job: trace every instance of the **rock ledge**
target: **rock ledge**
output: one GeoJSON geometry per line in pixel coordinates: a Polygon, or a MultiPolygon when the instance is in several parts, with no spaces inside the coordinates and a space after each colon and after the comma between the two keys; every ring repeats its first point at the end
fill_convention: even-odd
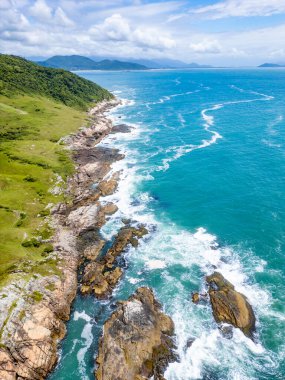
{"type": "Polygon", "coordinates": [[[164,314],[161,310],[160,304],[156,301],[152,290],[146,287],[141,287],[126,301],[120,302],[117,309],[105,323],[102,337],[99,344],[99,352],[96,361],[97,365],[96,376],[96,380],[140,380],[154,378],[154,380],[164,380],[163,374],[169,362],[176,360],[176,357],[173,352],[174,346],[172,338],[174,331],[174,324],[170,317],[164,314]]]}

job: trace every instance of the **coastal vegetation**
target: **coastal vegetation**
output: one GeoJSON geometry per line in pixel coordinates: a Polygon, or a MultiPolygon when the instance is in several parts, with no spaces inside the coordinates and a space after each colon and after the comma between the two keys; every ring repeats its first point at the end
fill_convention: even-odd
{"type": "Polygon", "coordinates": [[[95,84],[66,71],[42,67],[19,57],[4,55],[0,55],[0,193],[0,286],[6,284],[8,279],[12,278],[14,273],[23,273],[23,277],[29,278],[34,275],[54,273],[56,269],[56,259],[46,259],[47,254],[53,250],[49,240],[52,234],[52,230],[49,224],[49,217],[51,206],[62,200],[66,200],[64,192],[65,180],[73,171],[73,164],[69,154],[62,143],[61,138],[90,123],[86,111],[94,102],[112,98],[112,94],[95,84]]]}

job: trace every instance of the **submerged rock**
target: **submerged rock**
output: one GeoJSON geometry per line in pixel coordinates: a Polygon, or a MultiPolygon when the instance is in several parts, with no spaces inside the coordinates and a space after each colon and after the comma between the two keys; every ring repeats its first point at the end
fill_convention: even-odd
{"type": "Polygon", "coordinates": [[[96,380],[140,380],[154,378],[154,380],[163,380],[163,374],[169,362],[176,360],[176,357],[173,352],[174,344],[172,339],[174,332],[174,324],[170,317],[162,313],[159,303],[155,300],[154,295],[151,289],[145,287],[141,287],[126,301],[120,303],[117,309],[105,323],[102,338],[100,339],[98,355],[96,361],[97,365],[96,376],[96,380]]]}
{"type": "Polygon", "coordinates": [[[255,316],[251,306],[244,295],[236,291],[233,285],[228,281],[218,272],[214,272],[212,275],[206,277],[206,280],[209,285],[209,293],[214,317],[217,323],[228,323],[238,328],[248,337],[252,338],[255,327],[255,316]]]}

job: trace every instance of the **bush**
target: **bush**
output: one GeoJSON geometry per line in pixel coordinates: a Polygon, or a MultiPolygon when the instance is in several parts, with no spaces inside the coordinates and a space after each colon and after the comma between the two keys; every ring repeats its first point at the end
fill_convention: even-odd
{"type": "Polygon", "coordinates": [[[53,250],[53,245],[52,244],[48,244],[43,250],[43,253],[46,254],[53,252],[54,248],[53,250]]]}
{"type": "Polygon", "coordinates": [[[38,247],[42,244],[35,238],[31,238],[31,239],[23,241],[21,245],[26,248],[31,247],[38,247]]]}
{"type": "Polygon", "coordinates": [[[29,182],[36,182],[37,180],[37,179],[29,175],[28,174],[25,178],[24,176],[24,181],[29,182]]]}
{"type": "Polygon", "coordinates": [[[50,210],[48,209],[43,209],[45,210],[41,210],[39,213],[39,216],[42,217],[44,217],[50,215],[50,210]]]}

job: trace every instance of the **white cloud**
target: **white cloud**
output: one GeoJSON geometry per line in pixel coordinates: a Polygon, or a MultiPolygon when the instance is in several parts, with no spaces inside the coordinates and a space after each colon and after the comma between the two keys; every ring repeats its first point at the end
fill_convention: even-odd
{"type": "Polygon", "coordinates": [[[239,17],[262,16],[272,16],[270,15],[285,13],[285,0],[227,0],[212,5],[198,8],[194,10],[190,10],[190,13],[202,14],[211,19],[218,19],[230,17],[239,17]]]}
{"type": "Polygon", "coordinates": [[[74,22],[68,18],[64,11],[63,11],[61,7],[59,7],[55,10],[54,19],[55,24],[62,26],[67,26],[65,27],[73,26],[74,24],[74,22]]]}
{"type": "Polygon", "coordinates": [[[204,39],[203,41],[196,43],[191,43],[189,47],[195,53],[201,53],[214,54],[218,54],[222,52],[222,47],[219,41],[211,39],[204,39]]]}
{"type": "Polygon", "coordinates": [[[45,0],[37,0],[34,4],[30,9],[30,14],[40,21],[50,21],[52,18],[52,8],[51,8],[46,4],[45,0]]]}
{"type": "Polygon", "coordinates": [[[28,19],[21,13],[16,9],[12,7],[7,7],[9,8],[1,9],[0,28],[0,32],[11,31],[22,31],[20,30],[26,31],[29,26],[30,25],[28,19]]]}
{"type": "Polygon", "coordinates": [[[73,21],[69,19],[61,7],[57,7],[55,10],[48,5],[45,0],[36,0],[36,1],[33,6],[30,7],[30,14],[34,17],[36,22],[43,22],[53,24],[56,26],[69,27],[74,25],[73,21]]]}
{"type": "Polygon", "coordinates": [[[154,28],[138,28],[133,31],[133,35],[131,36],[131,40],[135,43],[139,44],[141,46],[150,47],[160,49],[170,49],[176,46],[176,44],[175,40],[165,35],[161,34],[161,32],[154,28]]]}
{"type": "Polygon", "coordinates": [[[95,37],[100,40],[118,40],[116,41],[128,40],[129,36],[131,33],[130,27],[128,21],[119,14],[115,14],[106,18],[103,23],[95,26],[91,27],[90,32],[95,37]]]}
{"type": "Polygon", "coordinates": [[[0,5],[0,10],[6,10],[10,8],[11,8],[12,4],[11,4],[10,0],[1,0],[0,5]]]}
{"type": "Polygon", "coordinates": [[[285,49],[283,48],[276,50],[270,52],[269,56],[274,59],[279,58],[284,58],[285,56],[285,49]]]}
{"type": "Polygon", "coordinates": [[[111,16],[106,18],[103,23],[94,26],[90,28],[90,32],[94,39],[99,41],[100,40],[108,41],[109,40],[121,42],[128,42],[138,46],[149,48],[164,49],[169,49],[175,46],[175,41],[170,37],[162,32],[162,31],[155,28],[143,27],[135,27],[131,26],[129,20],[123,17],[119,14],[115,14],[111,16]]]}

